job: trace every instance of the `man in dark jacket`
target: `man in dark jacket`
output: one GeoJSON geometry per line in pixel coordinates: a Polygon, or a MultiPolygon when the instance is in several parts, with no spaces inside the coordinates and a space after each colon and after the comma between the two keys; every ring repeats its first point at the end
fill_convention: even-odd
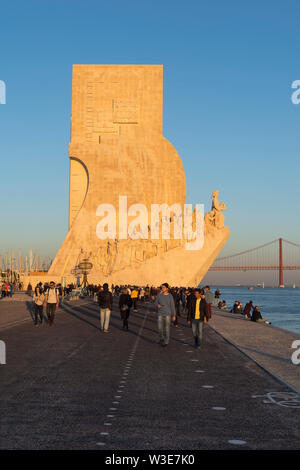
{"type": "Polygon", "coordinates": [[[267,321],[267,319],[266,318],[262,318],[260,310],[258,306],[255,306],[255,308],[253,310],[251,318],[251,321],[264,323],[269,324],[271,324],[271,322],[267,321]]]}
{"type": "Polygon", "coordinates": [[[205,293],[203,289],[196,289],[194,295],[192,294],[189,304],[188,315],[188,323],[192,323],[192,330],[194,338],[195,344],[194,344],[196,348],[199,348],[202,342],[202,336],[204,319],[205,317],[207,322],[209,318],[208,307],[207,303],[205,299],[205,293]]]}
{"type": "Polygon", "coordinates": [[[108,289],[108,284],[104,282],[103,286],[103,290],[99,292],[98,301],[100,308],[100,328],[101,332],[102,330],[106,333],[108,333],[109,324],[111,311],[112,309],[112,294],[108,289]]]}

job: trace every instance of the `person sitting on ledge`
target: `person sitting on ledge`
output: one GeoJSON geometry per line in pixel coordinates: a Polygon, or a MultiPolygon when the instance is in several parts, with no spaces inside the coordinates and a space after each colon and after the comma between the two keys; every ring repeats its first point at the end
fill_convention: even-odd
{"type": "Polygon", "coordinates": [[[252,313],[251,320],[251,321],[264,323],[267,324],[271,324],[271,322],[267,321],[267,319],[266,318],[262,318],[261,313],[258,306],[255,306],[255,307],[252,313]]]}
{"type": "Polygon", "coordinates": [[[243,313],[245,316],[245,318],[250,318],[250,314],[253,307],[253,303],[251,299],[248,303],[247,302],[244,308],[243,313]]]}
{"type": "Polygon", "coordinates": [[[240,314],[241,312],[241,306],[240,302],[236,300],[230,312],[233,313],[235,313],[240,314]]]}
{"type": "Polygon", "coordinates": [[[218,303],[218,308],[222,310],[228,310],[228,308],[225,300],[223,300],[218,303]]]}

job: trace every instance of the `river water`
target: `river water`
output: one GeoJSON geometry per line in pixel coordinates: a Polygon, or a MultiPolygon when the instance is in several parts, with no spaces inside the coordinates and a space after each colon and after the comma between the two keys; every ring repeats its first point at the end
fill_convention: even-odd
{"type": "Polygon", "coordinates": [[[242,302],[243,306],[250,300],[252,300],[254,305],[258,305],[261,311],[262,317],[271,321],[273,325],[292,332],[300,333],[300,288],[294,288],[288,287],[284,289],[268,287],[262,288],[258,287],[254,287],[253,290],[249,290],[248,287],[238,286],[228,287],[230,286],[209,286],[214,295],[214,293],[217,287],[221,292],[221,300],[225,299],[229,310],[232,308],[235,300],[242,302]]]}

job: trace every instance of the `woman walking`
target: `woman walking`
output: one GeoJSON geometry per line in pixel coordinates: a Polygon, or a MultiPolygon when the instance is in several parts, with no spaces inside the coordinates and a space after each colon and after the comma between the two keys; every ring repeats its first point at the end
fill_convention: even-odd
{"type": "Polygon", "coordinates": [[[123,321],[123,330],[127,330],[128,332],[128,320],[130,312],[130,309],[132,305],[132,299],[128,292],[127,288],[123,288],[119,300],[119,306],[120,310],[121,318],[123,321]]]}
{"type": "Polygon", "coordinates": [[[37,327],[38,323],[38,314],[40,318],[40,322],[42,325],[43,317],[43,305],[45,298],[44,294],[43,293],[38,286],[35,288],[35,292],[33,297],[34,303],[34,309],[35,321],[34,323],[37,327]]]}

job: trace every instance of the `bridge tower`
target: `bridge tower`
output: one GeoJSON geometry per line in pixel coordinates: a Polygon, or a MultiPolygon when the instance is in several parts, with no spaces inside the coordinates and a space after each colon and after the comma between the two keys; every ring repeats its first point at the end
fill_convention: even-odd
{"type": "Polygon", "coordinates": [[[284,288],[283,273],[283,255],[282,242],[282,238],[279,238],[279,288],[284,288]]]}

